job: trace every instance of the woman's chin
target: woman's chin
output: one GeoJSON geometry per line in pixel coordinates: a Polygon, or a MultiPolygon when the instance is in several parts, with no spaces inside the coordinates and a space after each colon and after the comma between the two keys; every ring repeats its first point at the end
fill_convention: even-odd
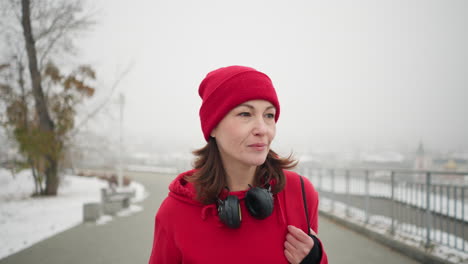
{"type": "Polygon", "coordinates": [[[255,157],[249,160],[250,161],[250,165],[255,166],[259,166],[264,164],[266,160],[266,155],[262,157],[255,157]]]}

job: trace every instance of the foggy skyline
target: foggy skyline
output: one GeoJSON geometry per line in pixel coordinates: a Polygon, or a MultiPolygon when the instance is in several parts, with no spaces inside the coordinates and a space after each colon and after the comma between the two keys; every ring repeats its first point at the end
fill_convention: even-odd
{"type": "MultiPolygon", "coordinates": [[[[100,1],[95,4],[100,10],[95,30],[78,41],[83,44],[81,60],[96,67],[101,82],[110,83],[129,64],[133,65],[130,72],[123,80],[114,96],[121,92],[125,94],[124,125],[125,143],[149,137],[157,145],[175,146],[189,150],[204,145],[198,114],[201,101],[198,95],[198,85],[209,71],[228,65],[242,65],[254,67],[270,76],[277,90],[281,107],[281,115],[277,124],[277,135],[274,145],[286,150],[303,151],[307,149],[331,149],[403,147],[415,150],[421,140],[428,149],[468,149],[468,113],[466,101],[468,97],[468,17],[468,1],[458,1],[236,1],[140,1],[130,4],[126,1],[100,1]]],[[[97,96],[106,94],[98,88],[97,96]]]]}

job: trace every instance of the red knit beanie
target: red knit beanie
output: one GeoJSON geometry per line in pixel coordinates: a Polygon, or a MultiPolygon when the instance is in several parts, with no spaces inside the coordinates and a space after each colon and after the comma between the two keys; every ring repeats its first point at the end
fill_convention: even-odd
{"type": "Polygon", "coordinates": [[[231,109],[247,101],[261,99],[271,102],[276,109],[275,122],[278,120],[280,112],[279,102],[273,85],[270,79],[267,75],[249,67],[239,66],[230,66],[217,69],[207,74],[207,75],[201,83],[199,87],[199,95],[203,101],[199,112],[202,130],[206,141],[209,140],[211,132],[231,109]]]}

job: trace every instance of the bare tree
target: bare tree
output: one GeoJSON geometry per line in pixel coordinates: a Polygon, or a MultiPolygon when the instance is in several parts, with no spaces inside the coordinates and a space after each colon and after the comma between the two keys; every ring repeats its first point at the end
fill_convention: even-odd
{"type": "MultiPolygon", "coordinates": [[[[39,132],[44,135],[50,135],[50,140],[48,140],[51,145],[55,145],[58,143],[56,138],[53,136],[55,126],[49,114],[44,96],[41,80],[41,75],[38,68],[37,55],[35,41],[33,36],[30,17],[31,17],[30,10],[30,0],[22,0],[22,24],[26,48],[29,64],[29,70],[31,79],[32,89],[35,101],[35,105],[36,111],[39,117],[39,132]]],[[[59,183],[57,173],[58,160],[49,153],[46,152],[41,155],[40,159],[42,159],[44,172],[46,176],[46,184],[45,195],[56,195],[57,193],[59,183]]]]}
{"type": "Polygon", "coordinates": [[[94,94],[94,88],[87,83],[95,78],[95,73],[91,67],[84,65],[76,67],[68,74],[53,62],[66,54],[72,54],[75,49],[73,38],[75,33],[86,29],[93,24],[89,15],[84,14],[82,0],[66,1],[45,0],[43,1],[15,0],[1,2],[3,17],[9,18],[0,20],[0,26],[3,30],[3,38],[8,44],[9,54],[0,54],[6,63],[0,63],[0,98],[4,105],[6,118],[1,120],[3,125],[12,128],[14,137],[19,143],[21,152],[27,156],[28,162],[32,169],[36,184],[36,193],[46,195],[56,195],[59,184],[58,171],[59,163],[62,157],[64,144],[70,131],[74,128],[74,120],[76,106],[94,94]],[[21,40],[25,44],[22,50],[18,44],[21,40]],[[45,189],[41,189],[43,178],[45,183],[45,189]],[[29,107],[32,100],[34,104],[34,108],[29,107]],[[22,40],[18,37],[21,32],[22,40]]]}

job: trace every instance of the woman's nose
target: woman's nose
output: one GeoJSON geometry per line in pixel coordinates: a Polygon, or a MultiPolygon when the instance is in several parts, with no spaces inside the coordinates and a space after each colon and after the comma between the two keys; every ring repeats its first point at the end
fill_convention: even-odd
{"type": "Polygon", "coordinates": [[[255,121],[255,123],[252,131],[254,135],[259,136],[261,136],[265,134],[267,130],[267,124],[266,124],[264,119],[262,118],[257,118],[255,121]]]}

